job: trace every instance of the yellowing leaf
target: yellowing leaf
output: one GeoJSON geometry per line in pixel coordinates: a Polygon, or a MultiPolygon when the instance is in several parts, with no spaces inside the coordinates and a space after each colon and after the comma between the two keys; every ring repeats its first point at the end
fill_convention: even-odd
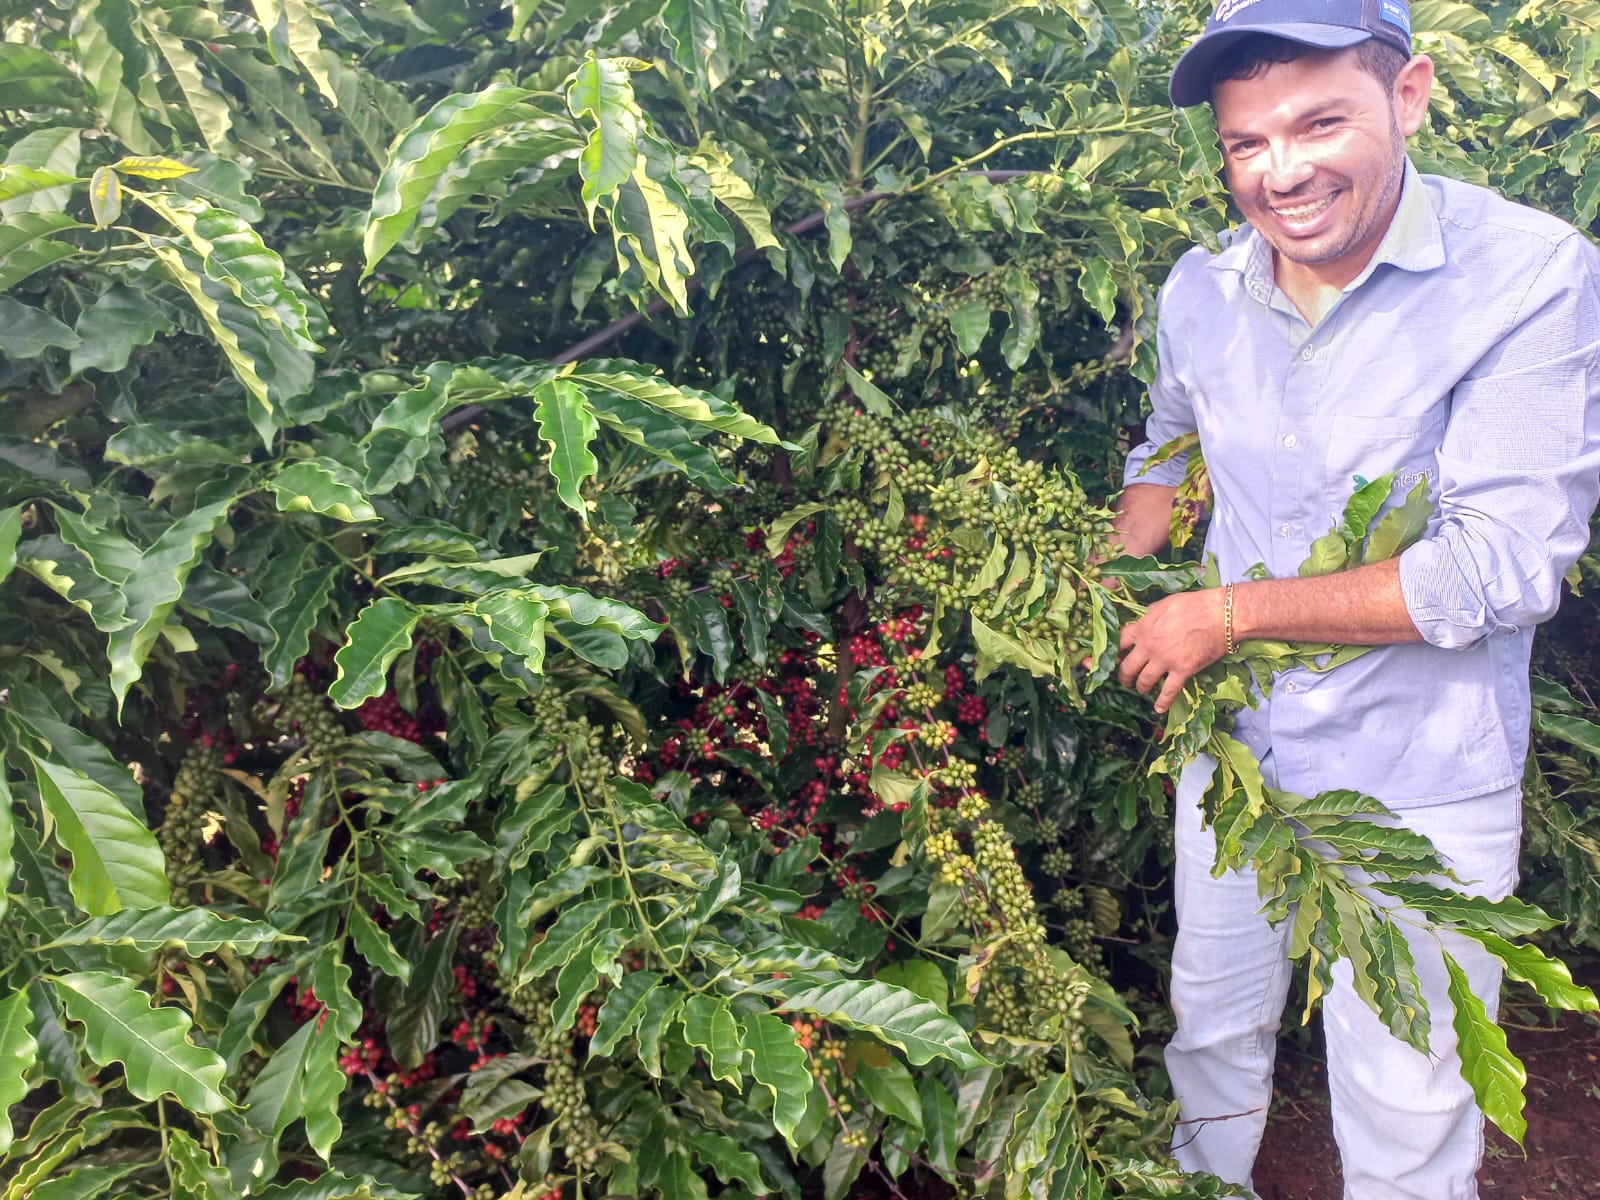
{"type": "Polygon", "coordinates": [[[102,166],[95,171],[89,186],[89,196],[92,215],[97,228],[103,229],[113,224],[119,219],[122,209],[122,188],[119,176],[111,168],[102,166]]]}
{"type": "Polygon", "coordinates": [[[197,169],[168,157],[154,156],[129,156],[121,159],[111,165],[110,169],[119,174],[160,181],[178,178],[192,173],[197,169]]]}

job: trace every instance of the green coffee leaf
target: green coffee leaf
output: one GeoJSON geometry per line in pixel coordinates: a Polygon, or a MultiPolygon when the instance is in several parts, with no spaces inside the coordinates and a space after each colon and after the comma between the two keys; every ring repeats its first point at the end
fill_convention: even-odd
{"type": "Polygon", "coordinates": [[[742,1048],[749,1056],[749,1073],[773,1098],[772,1122],[793,1149],[798,1149],[794,1134],[807,1111],[807,1098],[813,1086],[807,1053],[798,1043],[794,1029],[777,1015],[745,1013],[739,1017],[742,1048]]]}
{"type": "Polygon", "coordinates": [[[1400,900],[1406,907],[1425,914],[1437,922],[1463,927],[1463,931],[1484,930],[1505,938],[1527,936],[1556,927],[1561,923],[1536,907],[1511,896],[1496,900],[1469,895],[1428,883],[1393,880],[1377,880],[1371,885],[1376,890],[1400,900]]]}
{"type": "Polygon", "coordinates": [[[0,290],[9,290],[36,272],[77,253],[77,247],[52,236],[72,229],[85,228],[64,213],[54,212],[18,212],[7,217],[4,224],[0,224],[0,290]]]}
{"type": "Polygon", "coordinates": [[[1332,574],[1345,568],[1349,561],[1350,546],[1342,532],[1336,531],[1319,537],[1312,545],[1308,556],[1299,569],[1298,573],[1301,578],[1318,577],[1332,574]]]}
{"type": "Polygon", "coordinates": [[[1578,716],[1535,709],[1532,719],[1534,729],[1540,733],[1555,738],[1589,754],[1600,758],[1600,725],[1578,716]]]}
{"type": "Polygon", "coordinates": [[[76,904],[91,916],[107,916],[121,910],[157,908],[168,904],[169,888],[163,854],[150,829],[130,812],[119,797],[82,773],[31,754],[48,829],[74,860],[69,881],[76,904]]]}
{"type": "Polygon", "coordinates": [[[306,1115],[306,1074],[317,1022],[307,1022],[294,1031],[285,1042],[276,1048],[251,1083],[245,1098],[245,1120],[260,1137],[229,1156],[232,1169],[238,1170],[243,1166],[250,1177],[269,1178],[276,1172],[278,1138],[289,1125],[306,1115]]]}
{"type": "Polygon", "coordinates": [[[61,720],[45,695],[31,685],[19,682],[12,685],[6,714],[34,743],[34,749],[75,770],[117,796],[135,820],[144,816],[144,791],[125,762],[119,761],[105,745],[61,720]]]}
{"type": "Polygon", "coordinates": [[[583,516],[588,514],[581,492],[583,482],[597,475],[599,464],[590,447],[598,433],[598,423],[580,387],[568,377],[541,384],[535,391],[535,417],[540,438],[550,446],[550,470],[556,479],[558,495],[567,506],[583,516]]]}
{"type": "Polygon", "coordinates": [[[841,360],[840,366],[850,390],[866,411],[880,417],[890,417],[894,411],[894,405],[890,397],[853,367],[848,361],[841,360]]]}
{"type": "Polygon", "coordinates": [[[1112,266],[1104,256],[1096,255],[1085,260],[1078,282],[1079,290],[1095,312],[1109,325],[1115,319],[1116,311],[1117,285],[1112,276],[1112,266]]]}
{"type": "Polygon", "coordinates": [[[200,562],[191,572],[183,593],[181,603],[187,609],[198,612],[213,627],[231,629],[243,634],[259,645],[270,646],[277,636],[269,623],[269,614],[254,596],[243,578],[224,572],[200,562]]]}
{"type": "Polygon", "coordinates": [[[916,1083],[908,1069],[895,1058],[890,1058],[880,1066],[864,1059],[858,1062],[853,1079],[879,1112],[898,1118],[913,1128],[921,1129],[923,1124],[923,1110],[916,1083]]]}
{"type": "Polygon", "coordinates": [[[635,1034],[639,1047],[639,1063],[655,1079],[663,1078],[661,1040],[671,1022],[675,1020],[683,998],[669,987],[656,988],[648,994],[635,1034]]]}
{"type": "Polygon", "coordinates": [[[456,162],[463,148],[476,139],[538,111],[529,105],[534,93],[505,83],[495,83],[477,93],[448,95],[398,137],[375,188],[364,234],[365,278],[417,222],[419,211],[447,170],[456,162]]]}
{"type": "Polygon", "coordinates": [[[494,642],[511,654],[532,674],[542,674],[545,654],[545,629],[549,606],[541,600],[515,589],[502,589],[479,599],[470,606],[470,611],[480,618],[494,642]]]}
{"type": "MultiPolygon", "coordinates": [[[[312,1021],[314,1031],[307,1053],[303,1083],[304,1120],[307,1142],[325,1163],[329,1162],[343,1130],[339,1112],[339,1103],[348,1084],[348,1078],[339,1064],[341,1037],[331,1021],[325,1025],[312,1021]]],[[[356,1012],[359,1021],[359,1007],[356,1012]]]]}
{"type": "Polygon", "coordinates": [[[112,373],[125,368],[133,350],[149,343],[158,335],[171,330],[173,321],[170,306],[158,303],[151,293],[120,283],[108,286],[79,314],[74,330],[78,340],[70,355],[70,368],[75,374],[91,369],[112,373]]]}
{"type": "Polygon", "coordinates": [[[924,1129],[927,1141],[929,1163],[945,1178],[950,1179],[956,1171],[955,1158],[960,1146],[960,1136],[955,1099],[935,1076],[925,1076],[920,1080],[918,1091],[921,1107],[920,1126],[924,1129]]]}
{"type": "Polygon", "coordinates": [[[534,947],[525,974],[532,979],[564,966],[585,949],[604,918],[618,902],[613,897],[602,896],[571,905],[562,911],[543,939],[534,947]]]}
{"type": "Polygon", "coordinates": [[[685,1141],[699,1162],[710,1167],[724,1184],[731,1185],[742,1179],[756,1195],[768,1194],[774,1191],[762,1178],[760,1160],[728,1135],[709,1130],[697,1129],[686,1132],[685,1141]]]}
{"type": "Polygon", "coordinates": [[[609,360],[589,360],[566,376],[588,391],[606,390],[626,396],[686,421],[729,435],[771,445],[784,445],[776,432],[712,392],[673,384],[646,366],[622,359],[609,360]]]}
{"type": "Polygon", "coordinates": [[[155,22],[148,22],[142,26],[166,61],[169,75],[177,85],[207,148],[220,156],[228,152],[232,122],[232,115],[228,103],[218,91],[207,85],[198,58],[183,40],[173,35],[155,22]]]}
{"type": "Polygon", "coordinates": [[[162,908],[128,909],[83,921],[57,936],[51,944],[65,946],[103,945],[108,946],[130,946],[144,953],[181,947],[190,957],[213,953],[225,945],[244,955],[253,955],[263,947],[285,941],[305,940],[285,933],[264,922],[248,920],[205,908],[162,908]]]}
{"type": "MultiPolygon", "coordinates": [[[[199,257],[167,239],[146,238],[146,245],[171,278],[184,291],[246,393],[251,424],[262,444],[270,447],[281,422],[275,405],[296,374],[310,375],[310,357],[302,352],[303,363],[294,363],[285,355],[274,354],[274,345],[254,325],[250,311],[236,301],[224,286],[202,276],[199,257]],[[270,382],[262,373],[272,376],[276,367],[281,369],[283,380],[270,382]],[[303,366],[303,372],[289,369],[303,366]]],[[[288,392],[302,390],[289,385],[288,392]]]]}
{"type": "Polygon", "coordinates": [[[362,1007],[351,991],[352,970],[344,961],[342,947],[336,942],[324,947],[313,960],[309,974],[309,984],[314,995],[326,1008],[322,1021],[334,1036],[336,1042],[348,1042],[354,1039],[363,1017],[362,1007]]]}
{"type": "MultiPolygon", "coordinates": [[[[1382,914],[1363,910],[1365,916],[1358,931],[1370,964],[1371,994],[1378,1014],[1395,1037],[1419,1048],[1427,1047],[1431,1027],[1430,1016],[1410,948],[1401,929],[1382,914]]],[[[1365,998],[1367,989],[1358,985],[1365,998]]]]}
{"type": "Polygon", "coordinates": [[[643,1016],[654,992],[659,988],[663,977],[658,971],[632,971],[624,975],[621,982],[608,993],[598,1013],[596,1032],[590,1039],[589,1054],[609,1057],[622,1039],[631,1035],[643,1016]]]}
{"type": "Polygon", "coordinates": [[[702,994],[693,994],[684,1001],[681,1018],[685,1038],[689,1044],[705,1051],[708,1068],[713,1078],[725,1080],[741,1091],[741,1068],[742,1052],[737,1024],[726,1000],[702,994]]]}
{"type": "Polygon", "coordinates": [[[33,211],[48,211],[63,207],[71,185],[77,181],[75,174],[47,168],[8,163],[0,167],[0,207],[0,212],[33,211]]]}
{"type": "Polygon", "coordinates": [[[633,173],[638,160],[639,113],[630,77],[635,61],[621,58],[599,59],[592,54],[570,77],[567,88],[567,108],[574,117],[593,128],[580,160],[583,181],[582,196],[593,226],[596,209],[601,200],[614,194],[633,173]]]}
{"type": "Polygon", "coordinates": [[[453,1003],[456,987],[452,966],[457,939],[457,926],[451,925],[431,939],[420,957],[413,964],[412,976],[387,1019],[392,1052],[397,1062],[406,1067],[416,1067],[438,1042],[441,1023],[453,1003]]]}
{"type": "Polygon", "coordinates": [[[1074,1097],[1071,1077],[1058,1073],[1051,1073],[1028,1092],[1025,1105],[1019,1114],[1007,1147],[1008,1167],[1005,1178],[1005,1200],[1017,1200],[1028,1193],[1031,1174],[1046,1163],[1059,1121],[1074,1097]]]}
{"type": "Polygon", "coordinates": [[[961,354],[968,356],[975,354],[991,330],[992,312],[987,299],[973,298],[952,309],[949,319],[951,330],[961,354]]]}
{"type": "Polygon", "coordinates": [[[1381,562],[1393,558],[1421,538],[1435,509],[1430,499],[1431,482],[1425,475],[1411,490],[1402,504],[1383,515],[1373,529],[1361,558],[1364,563],[1381,562]]]}
{"type": "Polygon", "coordinates": [[[268,674],[272,691],[282,690],[289,682],[295,665],[309,650],[310,632],[331,600],[333,587],[340,574],[338,566],[319,566],[314,547],[302,546],[285,558],[272,561],[265,570],[260,599],[275,639],[262,655],[262,665],[268,674]]]}
{"type": "Polygon", "coordinates": [[[473,1132],[488,1133],[497,1120],[517,1118],[539,1100],[543,1093],[525,1081],[508,1075],[502,1063],[514,1070],[525,1069],[530,1064],[519,1056],[509,1056],[489,1063],[472,1074],[462,1095],[459,1112],[470,1121],[473,1132]]]}
{"type": "Polygon", "coordinates": [[[404,984],[410,980],[412,966],[396,949],[388,934],[360,906],[350,909],[348,933],[357,951],[370,965],[404,984]]]}
{"type": "Polygon", "coordinates": [[[76,972],[54,978],[50,981],[69,1018],[82,1024],[88,1055],[101,1066],[122,1063],[126,1088],[141,1099],[152,1101],[165,1094],[174,1095],[184,1107],[196,1112],[215,1113],[231,1107],[220,1089],[225,1069],[224,1061],[210,1050],[195,1046],[187,1037],[191,1024],[189,1016],[176,1007],[150,1008],[150,997],[125,978],[102,972],[76,972]]]}
{"type": "Polygon", "coordinates": [[[734,171],[731,159],[722,151],[703,140],[700,153],[694,156],[692,161],[707,173],[712,191],[719,203],[726,207],[745,228],[756,247],[781,251],[781,244],[773,233],[770,213],[744,178],[734,171]]]}
{"type": "Polygon", "coordinates": [[[217,1042],[218,1051],[223,1057],[230,1074],[236,1070],[239,1063],[252,1048],[254,1034],[296,970],[292,958],[289,963],[271,965],[253,979],[235,999],[217,1042]]]}
{"type": "Polygon", "coordinates": [[[1537,946],[1515,944],[1482,929],[1458,928],[1457,932],[1476,941],[1502,962],[1509,977],[1532,987],[1547,1006],[1570,1011],[1593,1012],[1600,1010],[1600,1003],[1591,989],[1574,983],[1567,965],[1548,955],[1537,946]]]}
{"type": "Polygon", "coordinates": [[[235,1192],[227,1175],[212,1159],[210,1151],[200,1145],[185,1130],[169,1130],[166,1156],[170,1164],[174,1189],[174,1200],[228,1200],[235,1192]]]}
{"type": "Polygon", "coordinates": [[[414,628],[423,614],[419,609],[396,597],[384,596],[367,605],[348,629],[346,643],[334,656],[339,672],[328,690],[328,698],[340,708],[355,708],[385,690],[389,668],[400,653],[411,646],[414,628]]]}
{"type": "Polygon", "coordinates": [[[1347,503],[1340,528],[1350,546],[1358,545],[1368,534],[1374,519],[1382,509],[1393,489],[1395,476],[1391,473],[1360,484],[1347,503]]]}
{"type": "Polygon", "coordinates": [[[265,484],[275,494],[278,510],[286,512],[316,512],[349,524],[375,520],[377,515],[354,473],[341,464],[328,459],[301,459],[286,466],[265,484]]]}
{"type": "Polygon", "coordinates": [[[347,1176],[336,1170],[329,1170],[312,1180],[298,1179],[266,1188],[258,1193],[262,1200],[417,1200],[417,1195],[403,1190],[390,1183],[382,1182],[370,1175],[347,1176]]]}
{"type": "Polygon", "coordinates": [[[1454,1009],[1452,1021],[1457,1037],[1463,1076],[1471,1087],[1479,1107],[1500,1130],[1520,1145],[1526,1132],[1526,1121],[1524,1117],[1526,1074],[1522,1064],[1509,1051],[1504,1033],[1488,1016],[1484,1003],[1472,990],[1468,977],[1453,957],[1446,952],[1443,958],[1449,977],[1448,994],[1454,1009]]]}
{"type": "Polygon", "coordinates": [[[319,348],[312,335],[306,301],[291,283],[282,259],[264,244],[254,228],[239,215],[196,198],[184,198],[168,194],[138,193],[140,200],[179,230],[201,261],[205,277],[223,285],[240,302],[268,324],[275,327],[292,346],[312,352],[319,348]]]}
{"type": "Polygon", "coordinates": [[[1221,171],[1223,163],[1216,127],[1204,105],[1178,109],[1174,129],[1174,137],[1179,149],[1179,168],[1184,175],[1210,180],[1221,171]]]}
{"type": "Polygon", "coordinates": [[[37,1061],[39,1046],[31,1031],[32,1015],[26,990],[19,990],[0,1002],[0,1155],[9,1150],[13,1140],[13,1131],[9,1117],[9,1109],[25,1097],[29,1089],[26,1077],[37,1061]]]}
{"type": "Polygon", "coordinates": [[[80,344],[80,338],[73,329],[42,309],[24,304],[10,296],[0,296],[0,353],[12,359],[36,358],[54,346],[74,351],[80,344]]]}
{"type": "Polygon", "coordinates": [[[792,988],[785,984],[783,1009],[813,1012],[826,1021],[871,1034],[905,1052],[913,1065],[921,1065],[935,1058],[945,1058],[965,1069],[984,1065],[986,1061],[975,1052],[961,1027],[932,1003],[899,986],[874,981],[840,980],[831,982],[804,983],[792,988]]]}
{"type": "Polygon", "coordinates": [[[1102,578],[1120,580],[1135,591],[1159,590],[1168,593],[1186,590],[1194,586],[1198,579],[1199,567],[1195,564],[1165,564],[1152,557],[1133,558],[1122,556],[1101,564],[1099,570],[1102,578]]]}
{"type": "Polygon", "coordinates": [[[110,684],[119,711],[129,688],[142,675],[144,663],[159,635],[170,619],[191,572],[233,506],[236,497],[230,494],[224,499],[201,503],[167,527],[140,557],[136,571],[122,585],[127,624],[109,635],[110,684]]]}

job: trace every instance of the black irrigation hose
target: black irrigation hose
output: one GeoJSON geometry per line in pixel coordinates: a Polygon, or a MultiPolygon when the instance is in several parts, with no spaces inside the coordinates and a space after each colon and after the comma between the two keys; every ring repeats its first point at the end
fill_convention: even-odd
{"type": "MultiPolygon", "coordinates": [[[[623,334],[668,309],[669,301],[658,297],[643,309],[629,314],[553,356],[549,362],[559,365],[582,359],[623,334]]],[[[486,411],[483,406],[474,404],[454,411],[440,421],[440,430],[447,434],[474,420],[486,411]]],[[[798,236],[813,231],[825,223],[827,214],[824,209],[782,228],[785,235],[798,236]]],[[[853,212],[879,201],[895,198],[902,193],[887,190],[865,193],[847,200],[844,206],[845,212],[853,212]]],[[[1027,170],[963,171],[964,176],[979,176],[998,182],[1039,173],[1027,170]]],[[[759,247],[747,246],[736,253],[732,269],[742,267],[763,251],[759,247]]],[[[700,287],[699,277],[687,279],[687,291],[692,292],[700,287]]]]}

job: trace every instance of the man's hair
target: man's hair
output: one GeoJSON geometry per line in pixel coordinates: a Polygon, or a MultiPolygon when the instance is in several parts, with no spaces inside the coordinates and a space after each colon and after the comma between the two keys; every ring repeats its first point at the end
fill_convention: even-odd
{"type": "MultiPolygon", "coordinates": [[[[1219,58],[1211,77],[1212,89],[1222,82],[1255,79],[1275,65],[1292,62],[1319,49],[1270,34],[1256,34],[1238,40],[1219,58]]],[[[1398,48],[1376,39],[1371,39],[1357,46],[1358,61],[1361,68],[1380,82],[1386,92],[1392,94],[1398,76],[1409,60],[1408,56],[1398,48]]]]}

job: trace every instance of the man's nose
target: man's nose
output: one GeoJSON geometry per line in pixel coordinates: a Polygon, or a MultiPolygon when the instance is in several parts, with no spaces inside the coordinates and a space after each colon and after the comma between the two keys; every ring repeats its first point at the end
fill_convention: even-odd
{"type": "Polygon", "coordinates": [[[1264,183],[1269,191],[1281,195],[1293,193],[1311,179],[1314,173],[1314,165],[1302,147],[1292,141],[1270,145],[1268,152],[1267,173],[1264,183]]]}

